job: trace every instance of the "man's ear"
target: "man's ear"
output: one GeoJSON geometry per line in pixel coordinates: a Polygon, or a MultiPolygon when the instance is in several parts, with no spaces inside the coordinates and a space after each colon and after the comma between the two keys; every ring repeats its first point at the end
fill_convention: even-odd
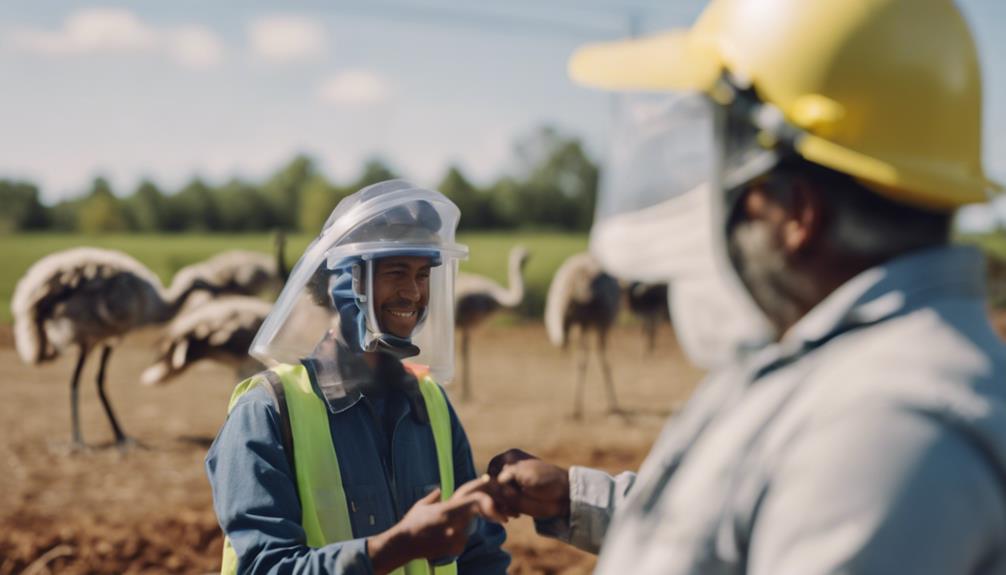
{"type": "Polygon", "coordinates": [[[805,178],[797,177],[791,181],[788,206],[786,206],[787,215],[780,232],[781,245],[787,254],[798,256],[806,253],[814,247],[822,238],[824,226],[824,215],[825,207],[821,189],[805,178]]]}

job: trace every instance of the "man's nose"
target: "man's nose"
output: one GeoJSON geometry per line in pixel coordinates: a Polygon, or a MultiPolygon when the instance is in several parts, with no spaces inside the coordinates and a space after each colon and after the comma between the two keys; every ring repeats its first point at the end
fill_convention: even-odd
{"type": "Polygon", "coordinates": [[[407,280],[399,289],[399,296],[411,302],[417,303],[420,299],[420,291],[417,282],[414,280],[407,280]]]}

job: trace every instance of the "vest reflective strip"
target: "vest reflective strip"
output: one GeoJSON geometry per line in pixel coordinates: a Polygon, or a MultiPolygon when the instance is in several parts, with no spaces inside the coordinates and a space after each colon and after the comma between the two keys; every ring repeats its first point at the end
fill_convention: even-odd
{"type": "MultiPolygon", "coordinates": [[[[333,542],[353,539],[351,524],[337,456],[332,440],[325,403],[314,393],[306,369],[301,365],[281,365],[274,369],[283,384],[296,454],[294,459],[298,489],[302,510],[302,522],[309,546],[317,548],[333,542]]],[[[442,495],[442,499],[450,498],[454,490],[453,455],[450,415],[443,392],[429,376],[422,372],[419,379],[419,386],[427,409],[436,448],[442,495]]],[[[415,560],[394,571],[393,575],[444,575],[457,575],[456,563],[432,568],[426,560],[415,560]]],[[[221,574],[229,575],[237,572],[237,557],[228,539],[225,540],[221,574]]],[[[251,378],[240,383],[232,395],[227,412],[233,408],[238,398],[259,383],[259,378],[251,378]]]]}

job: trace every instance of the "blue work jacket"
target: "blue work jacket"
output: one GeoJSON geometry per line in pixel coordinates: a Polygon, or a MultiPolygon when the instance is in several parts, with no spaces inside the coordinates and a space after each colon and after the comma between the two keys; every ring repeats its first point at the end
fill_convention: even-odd
{"type": "MultiPolygon", "coordinates": [[[[206,456],[206,468],[211,484],[216,515],[238,556],[238,573],[367,574],[374,572],[366,548],[366,539],[388,529],[400,520],[417,500],[440,485],[434,439],[421,407],[405,393],[394,390],[379,396],[355,392],[338,397],[331,382],[321,385],[309,363],[314,391],[326,401],[333,444],[339,461],[354,538],[317,548],[308,547],[301,523],[301,511],[295,480],[282,445],[279,415],[270,393],[261,385],[240,396],[206,456]]],[[[457,559],[459,573],[505,574],[511,557],[501,549],[506,534],[501,526],[478,518],[463,554],[457,559]]],[[[452,429],[455,486],[460,486],[476,477],[470,445],[453,407],[448,403],[452,429]]]]}

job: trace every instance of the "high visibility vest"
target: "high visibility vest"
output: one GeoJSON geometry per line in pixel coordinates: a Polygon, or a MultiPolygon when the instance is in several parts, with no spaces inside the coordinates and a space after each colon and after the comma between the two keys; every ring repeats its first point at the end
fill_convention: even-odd
{"type": "MultiPolygon", "coordinates": [[[[314,548],[354,538],[338,461],[331,434],[325,402],[314,393],[306,368],[302,365],[282,365],[273,369],[282,384],[286,402],[295,454],[294,461],[297,489],[302,511],[302,524],[307,537],[307,545],[314,548]]],[[[416,366],[404,364],[418,378],[419,387],[427,409],[435,443],[442,498],[447,500],[454,492],[453,454],[450,417],[444,393],[429,375],[416,366]]],[[[393,575],[457,575],[457,563],[434,567],[421,558],[393,571],[393,575]]],[[[237,555],[225,537],[221,575],[235,575],[237,570],[237,555]]],[[[227,413],[234,407],[238,398],[261,382],[261,377],[253,377],[239,383],[231,397],[227,413]]]]}

